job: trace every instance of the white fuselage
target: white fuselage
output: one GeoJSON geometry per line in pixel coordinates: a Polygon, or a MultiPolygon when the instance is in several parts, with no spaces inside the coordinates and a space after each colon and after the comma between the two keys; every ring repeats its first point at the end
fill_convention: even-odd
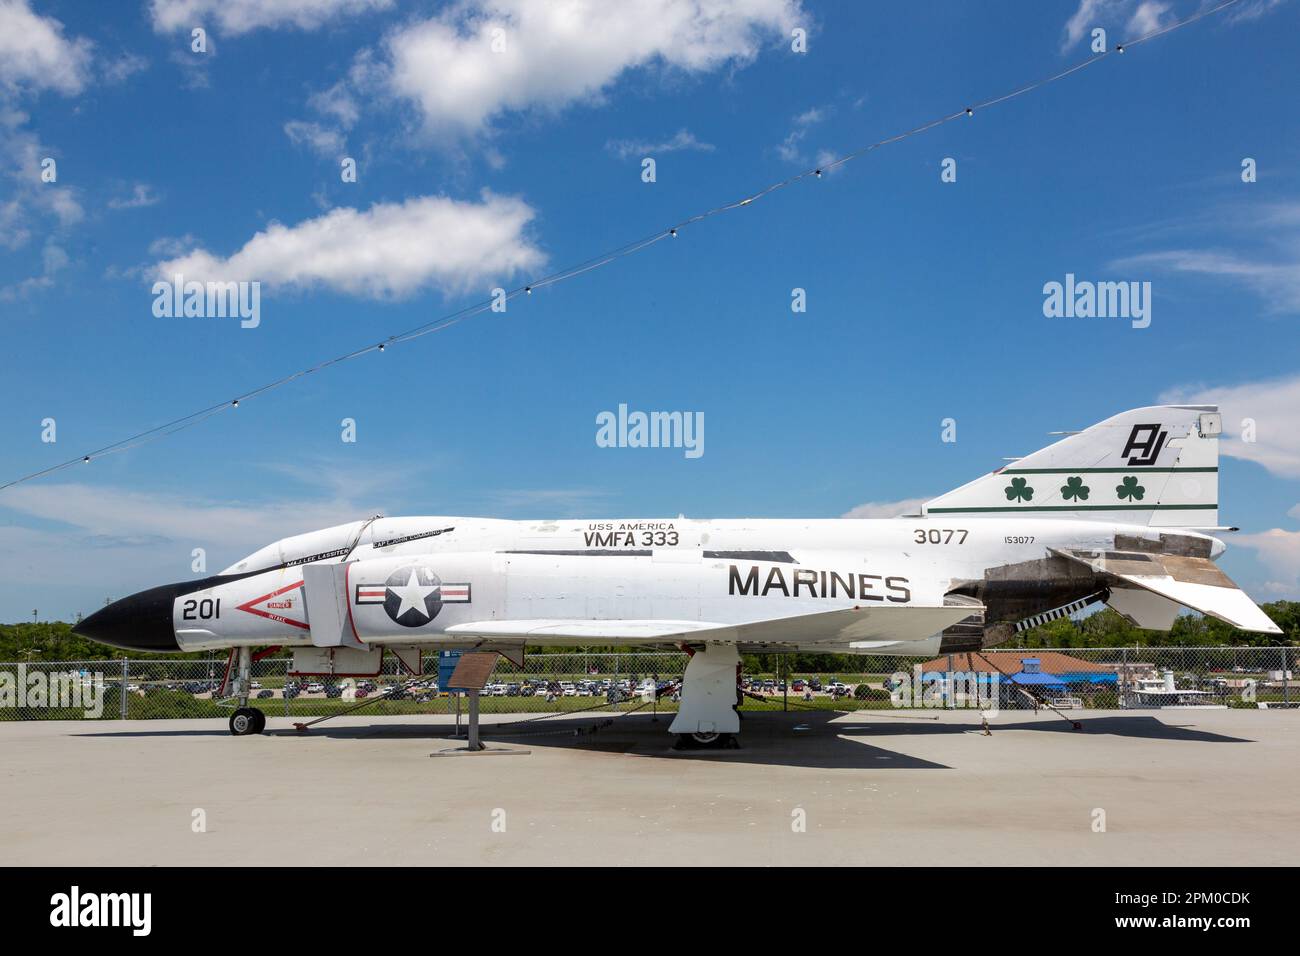
{"type": "Polygon", "coordinates": [[[378,518],[283,539],[230,566],[223,575],[244,575],[176,599],[174,618],[177,641],[186,650],[247,644],[311,645],[302,566],[347,563],[339,592],[348,594],[347,619],[354,639],[367,644],[435,644],[457,625],[488,620],[665,620],[735,624],[858,606],[943,605],[945,594],[959,582],[982,579],[988,569],[1046,558],[1052,548],[1103,550],[1113,548],[1116,532],[1155,539],[1159,530],[1094,521],[1020,518],[777,519],[639,519],[534,521],[435,516],[378,518]],[[404,627],[393,623],[402,584],[419,597],[422,579],[407,579],[413,565],[440,578],[443,601],[427,621],[403,610],[404,627]]]}

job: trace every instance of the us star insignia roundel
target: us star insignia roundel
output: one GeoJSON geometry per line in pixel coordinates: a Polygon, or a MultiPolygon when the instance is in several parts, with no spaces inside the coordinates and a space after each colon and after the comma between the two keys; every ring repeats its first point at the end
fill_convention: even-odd
{"type": "Polygon", "coordinates": [[[388,616],[396,623],[404,627],[421,627],[436,617],[445,603],[470,603],[470,585],[466,583],[443,583],[437,575],[424,566],[410,565],[395,570],[383,584],[357,584],[354,601],[358,606],[382,604],[388,616]]]}

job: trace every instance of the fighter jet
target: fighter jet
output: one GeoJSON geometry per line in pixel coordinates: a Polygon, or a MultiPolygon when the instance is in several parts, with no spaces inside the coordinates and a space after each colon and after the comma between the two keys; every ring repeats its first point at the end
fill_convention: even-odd
{"type": "Polygon", "coordinates": [[[916,514],[890,519],[746,519],[506,520],[450,516],[371,518],[275,541],[214,576],[151,588],[103,608],[77,624],[76,633],[116,647],[156,652],[234,649],[239,707],[230,721],[234,734],[259,733],[266,718],[247,704],[251,649],[275,644],[293,651],[295,673],[377,675],[386,651],[416,674],[425,649],[483,649],[519,656],[526,646],[667,645],[688,651],[680,707],[669,729],[685,742],[719,746],[734,742],[740,653],[798,651],[907,656],[979,651],[1034,625],[1104,602],[1142,628],[1167,629],[1184,608],[1215,617],[1246,631],[1282,632],[1213,562],[1225,551],[1218,516],[1218,444],[1223,424],[1216,405],[1169,405],[1127,410],[925,503],[916,514]]]}

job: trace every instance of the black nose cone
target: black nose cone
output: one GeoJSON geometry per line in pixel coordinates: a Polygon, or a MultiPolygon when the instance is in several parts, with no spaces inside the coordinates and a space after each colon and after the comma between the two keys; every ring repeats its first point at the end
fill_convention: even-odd
{"type": "Polygon", "coordinates": [[[183,585],[167,585],[144,591],[118,601],[92,614],[74,626],[73,632],[97,642],[124,649],[151,652],[175,652],[181,650],[175,638],[172,620],[174,600],[183,585]]]}

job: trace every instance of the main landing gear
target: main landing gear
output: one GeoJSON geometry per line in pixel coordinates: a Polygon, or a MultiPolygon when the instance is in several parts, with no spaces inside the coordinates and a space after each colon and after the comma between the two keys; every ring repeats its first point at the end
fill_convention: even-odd
{"type": "Polygon", "coordinates": [[[237,649],[237,669],[234,681],[234,694],[238,702],[238,707],[230,717],[229,728],[232,735],[238,736],[260,734],[266,727],[266,715],[262,710],[248,706],[251,681],[251,649],[245,645],[237,649]]]}
{"type": "Polygon", "coordinates": [[[740,719],[737,710],[737,683],[740,660],[737,648],[729,644],[711,644],[693,653],[684,672],[679,710],[669,729],[676,737],[675,749],[726,749],[739,747],[736,736],[740,728],[740,719]]]}

